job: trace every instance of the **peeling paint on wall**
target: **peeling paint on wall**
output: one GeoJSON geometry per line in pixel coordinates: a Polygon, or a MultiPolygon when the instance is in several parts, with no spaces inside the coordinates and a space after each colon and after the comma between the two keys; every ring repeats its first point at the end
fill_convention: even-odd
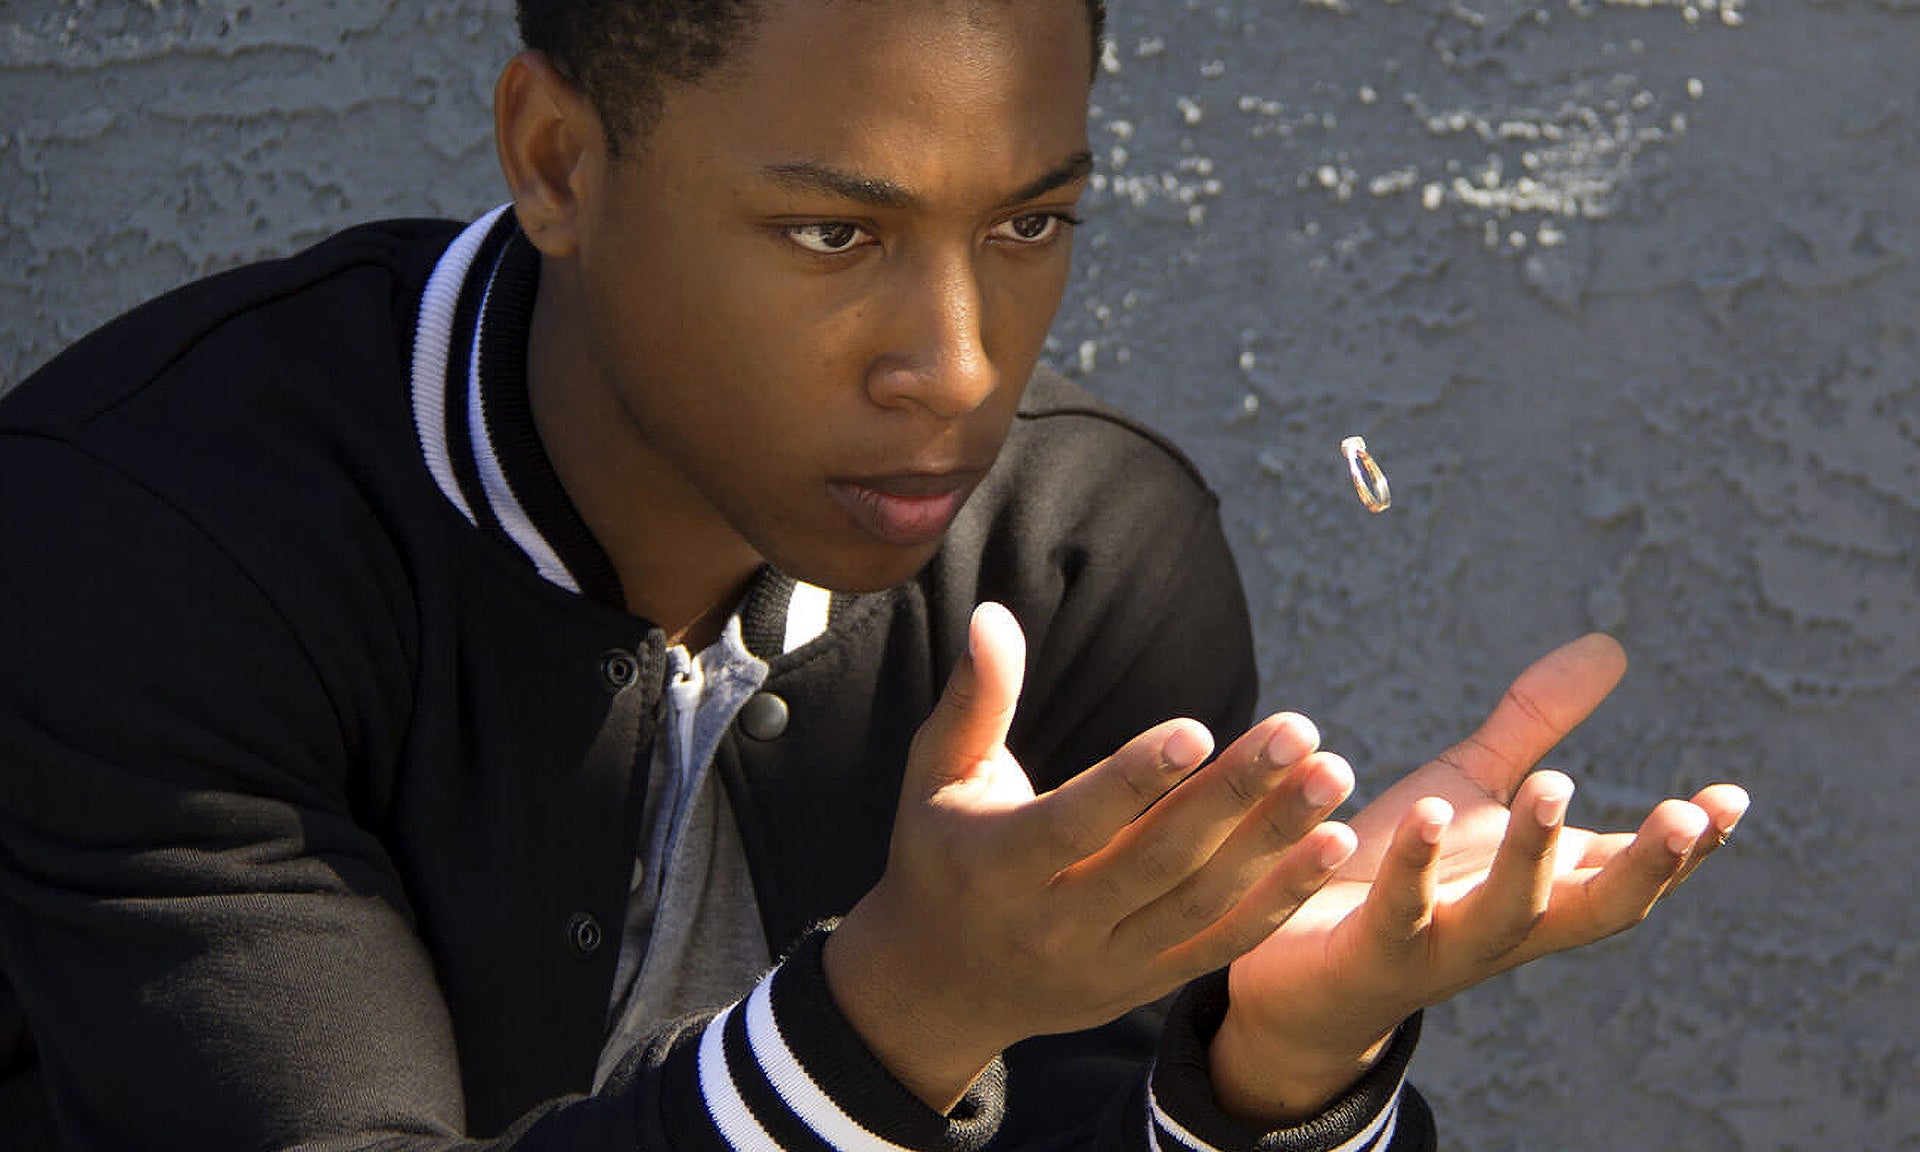
{"type": "MultiPolygon", "coordinates": [[[[1372,789],[1464,734],[1527,659],[1587,628],[1620,636],[1636,662],[1622,691],[1552,759],[1580,782],[1575,818],[1623,827],[1659,797],[1732,777],[1757,794],[1734,849],[1636,933],[1510,976],[1433,1012],[1415,1074],[1434,1099],[1451,1147],[1474,1150],[1920,1148],[1920,907],[1903,895],[1920,868],[1912,777],[1920,744],[1920,4],[1912,0],[1254,0],[1115,4],[1089,131],[1101,168],[1087,199],[1074,288],[1049,344],[1054,362],[1185,443],[1221,492],[1254,614],[1269,705],[1308,711],[1372,789]],[[1362,434],[1393,477],[1393,509],[1372,517],[1354,500],[1337,444],[1362,434]]],[[[473,215],[500,199],[486,116],[492,78],[514,42],[505,0],[15,0],[0,17],[0,388],[118,309],[190,276],[286,250],[373,215],[473,215]]]]}

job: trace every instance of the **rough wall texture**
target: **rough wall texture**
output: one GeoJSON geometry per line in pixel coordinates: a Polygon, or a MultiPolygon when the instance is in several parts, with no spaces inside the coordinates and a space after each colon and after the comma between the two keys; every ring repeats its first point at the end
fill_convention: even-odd
{"type": "MultiPolygon", "coordinates": [[[[1456,1149],[1920,1149],[1920,906],[1913,900],[1920,682],[1920,5],[1913,0],[1246,0],[1225,4],[1118,2],[1091,129],[1104,167],[1081,239],[1076,289],[1055,330],[1055,360],[1186,443],[1222,492],[1255,614],[1269,703],[1308,710],[1372,788],[1464,733],[1520,665],[1555,642],[1594,627],[1619,635],[1637,661],[1624,688],[1553,760],[1581,782],[1575,817],[1618,826],[1662,795],[1733,777],[1759,798],[1735,848],[1637,933],[1498,981],[1433,1013],[1418,1071],[1456,1149]],[[1348,488],[1336,443],[1364,433],[1394,482],[1394,509],[1369,517],[1348,488]]],[[[117,309],[196,274],[284,250],[371,215],[475,213],[500,198],[485,113],[492,77],[513,43],[507,0],[15,0],[0,3],[0,389],[117,309]]]]}

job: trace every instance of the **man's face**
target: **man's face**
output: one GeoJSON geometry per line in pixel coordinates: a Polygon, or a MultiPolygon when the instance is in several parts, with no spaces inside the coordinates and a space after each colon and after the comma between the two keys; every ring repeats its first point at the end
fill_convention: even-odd
{"type": "Polygon", "coordinates": [[[670,87],[652,132],[618,159],[586,210],[578,256],[594,385],[613,390],[641,452],[680,483],[646,498],[678,501],[690,523],[722,523],[767,560],[801,580],[842,589],[876,589],[904,581],[922,566],[1000,448],[1068,279],[1072,212],[1086,178],[1089,28],[1083,0],[775,0],[723,68],[692,87],[670,87]]]}

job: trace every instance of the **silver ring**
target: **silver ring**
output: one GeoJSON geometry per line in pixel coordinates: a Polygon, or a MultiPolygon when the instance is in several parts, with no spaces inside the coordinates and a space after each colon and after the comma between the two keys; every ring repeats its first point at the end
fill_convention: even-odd
{"type": "Polygon", "coordinates": [[[1352,435],[1341,442],[1341,451],[1347,462],[1351,479],[1358,495],[1364,506],[1372,513],[1385,512],[1391,505],[1391,492],[1386,476],[1367,448],[1364,438],[1352,435]]]}

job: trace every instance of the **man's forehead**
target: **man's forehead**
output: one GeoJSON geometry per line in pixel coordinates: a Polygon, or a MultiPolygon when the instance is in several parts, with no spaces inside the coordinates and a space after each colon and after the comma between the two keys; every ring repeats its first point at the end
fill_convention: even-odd
{"type": "Polygon", "coordinates": [[[1085,139],[1088,72],[1078,67],[1085,36],[1084,0],[782,0],[767,12],[757,39],[743,48],[718,83],[698,83],[667,93],[657,131],[678,140],[677,155],[702,154],[739,173],[883,206],[903,206],[914,197],[965,181],[968,199],[1023,200],[1086,175],[1092,166],[1085,139]],[[976,9],[998,14],[977,19],[976,9]]]}
{"type": "Polygon", "coordinates": [[[1030,33],[1038,21],[1078,31],[1072,42],[1090,52],[1084,56],[1091,77],[1093,12],[1105,6],[1084,0],[752,0],[740,41],[720,63],[720,74],[750,63],[754,47],[778,47],[814,39],[819,33],[834,34],[882,26],[924,32],[917,46],[930,57],[991,47],[996,32],[1007,27],[1011,16],[1030,33]]]}

